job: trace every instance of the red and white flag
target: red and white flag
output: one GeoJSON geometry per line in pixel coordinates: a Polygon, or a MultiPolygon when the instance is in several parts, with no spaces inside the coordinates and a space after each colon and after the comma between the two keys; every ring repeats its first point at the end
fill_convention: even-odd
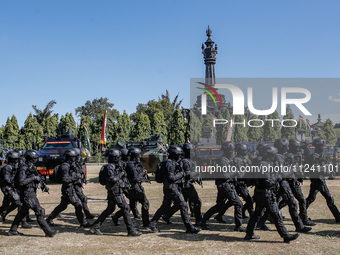
{"type": "Polygon", "coordinates": [[[101,141],[100,143],[102,144],[102,151],[105,151],[106,139],[106,131],[107,115],[107,111],[105,111],[104,118],[102,126],[101,141]]]}
{"type": "Polygon", "coordinates": [[[302,120],[304,119],[303,116],[299,115],[300,127],[301,129],[302,127],[302,120]]]}
{"type": "Polygon", "coordinates": [[[230,141],[232,140],[232,136],[233,128],[232,124],[234,120],[235,116],[233,116],[229,126],[227,136],[226,141],[230,141]]]}

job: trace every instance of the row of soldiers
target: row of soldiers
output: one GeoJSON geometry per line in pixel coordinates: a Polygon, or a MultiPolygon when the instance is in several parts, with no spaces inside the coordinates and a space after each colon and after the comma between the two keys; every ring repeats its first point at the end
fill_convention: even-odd
{"type": "MultiPolygon", "coordinates": [[[[308,232],[315,223],[311,221],[307,214],[307,208],[314,200],[319,190],[324,197],[337,222],[340,222],[340,214],[328,189],[323,176],[318,175],[311,179],[311,192],[306,200],[303,194],[300,185],[303,179],[298,173],[291,171],[280,175],[268,173],[260,178],[250,179],[237,173],[228,172],[221,178],[216,179],[215,183],[218,191],[216,204],[202,216],[201,209],[202,204],[193,183],[200,182],[199,174],[195,170],[195,151],[192,144],[187,143],[182,146],[170,146],[168,153],[168,159],[162,162],[156,174],[156,179],[163,184],[164,199],[161,206],[150,221],[149,216],[149,202],[145,194],[142,183],[148,181],[148,176],[140,161],[141,151],[137,148],[124,149],[120,151],[116,149],[111,149],[107,151],[108,163],[101,168],[100,182],[106,187],[108,204],[106,208],[92,225],[85,220],[92,219],[97,216],[89,212],[86,196],[82,193],[82,183],[84,179],[84,171],[79,163],[79,151],[72,149],[65,151],[65,162],[60,166],[62,179],[62,195],[61,202],[44,221],[45,212],[36,197],[36,190],[40,185],[47,189],[34,165],[38,157],[37,153],[32,150],[26,151],[25,156],[26,161],[19,164],[20,157],[19,153],[13,152],[8,153],[8,164],[1,170],[1,189],[4,194],[4,201],[10,201],[19,207],[19,211],[13,222],[9,235],[21,235],[17,230],[19,224],[28,214],[28,209],[32,209],[35,213],[39,224],[47,236],[54,236],[57,232],[49,227],[54,226],[53,219],[59,215],[70,203],[75,207],[77,219],[82,227],[90,227],[90,233],[101,235],[100,227],[107,217],[114,212],[117,205],[120,209],[112,218],[113,224],[118,225],[118,220],[122,215],[126,225],[129,236],[138,236],[142,233],[136,230],[130,217],[130,209],[136,218],[142,217],[143,223],[142,227],[151,232],[158,232],[157,223],[160,218],[171,224],[170,218],[176,211],[180,210],[187,233],[197,233],[201,230],[197,226],[205,229],[209,228],[207,222],[213,214],[218,213],[215,219],[224,223],[222,216],[229,207],[234,206],[235,216],[235,231],[246,232],[245,240],[256,239],[260,237],[253,235],[256,224],[259,229],[268,230],[265,222],[270,216],[283,240],[288,242],[297,238],[299,234],[291,235],[284,226],[280,209],[287,205],[297,232],[308,232]],[[196,228],[191,222],[188,211],[188,202],[196,219],[196,228]],[[249,213],[250,218],[247,228],[242,226],[242,220],[245,216],[246,209],[249,213]],[[251,184],[255,186],[254,197],[250,196],[248,189],[251,184]],[[142,203],[142,215],[140,216],[137,207],[137,202],[142,203]],[[300,213],[297,212],[298,207],[294,197],[298,200],[300,213]],[[125,201],[124,194],[130,201],[130,205],[125,201]],[[245,200],[244,207],[239,196],[245,200]],[[256,205],[254,210],[254,201],[256,205]]],[[[277,139],[273,147],[262,143],[258,148],[259,154],[250,164],[259,166],[268,165],[294,165],[298,168],[301,161],[298,151],[301,144],[296,140],[277,139]]],[[[235,165],[239,170],[246,162],[247,147],[243,144],[239,143],[235,145],[231,142],[225,142],[221,148],[223,155],[215,162],[222,166],[235,165]]],[[[324,143],[322,139],[317,138],[312,142],[316,149],[308,161],[312,164],[322,165],[326,162],[322,151],[324,143]]],[[[8,209],[8,202],[1,207],[1,211],[8,209]]]]}

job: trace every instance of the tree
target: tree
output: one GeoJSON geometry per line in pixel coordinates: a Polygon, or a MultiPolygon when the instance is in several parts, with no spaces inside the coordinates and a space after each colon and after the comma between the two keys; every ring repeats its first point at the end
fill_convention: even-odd
{"type": "Polygon", "coordinates": [[[207,138],[211,138],[213,134],[214,130],[213,123],[213,119],[214,117],[212,113],[208,113],[210,114],[205,115],[203,118],[202,128],[210,128],[211,130],[210,134],[204,134],[204,136],[202,132],[202,137],[207,138]]]}
{"type": "Polygon", "coordinates": [[[244,124],[234,124],[237,123],[246,123],[246,120],[244,115],[235,115],[234,121],[233,124],[233,129],[232,140],[234,143],[241,142],[247,142],[248,140],[247,134],[248,128],[247,124],[243,125],[244,124]]]}
{"type": "Polygon", "coordinates": [[[164,117],[163,113],[159,111],[160,112],[155,113],[151,121],[151,133],[154,134],[158,134],[162,136],[164,143],[168,142],[167,141],[167,128],[164,117]]]}
{"type": "Polygon", "coordinates": [[[168,135],[168,141],[170,145],[176,145],[185,143],[184,128],[184,119],[182,114],[180,110],[178,109],[176,110],[175,110],[172,116],[170,127],[168,135]]]}
{"type": "MultiPolygon", "coordinates": [[[[33,115],[37,120],[40,125],[42,125],[44,120],[51,116],[53,111],[52,109],[57,102],[55,100],[51,100],[42,111],[41,109],[38,109],[36,105],[32,105],[33,108],[35,112],[35,115],[33,115]]],[[[58,119],[58,113],[55,117],[58,119]]]]}
{"type": "Polygon", "coordinates": [[[38,147],[42,146],[42,145],[44,141],[42,136],[43,134],[43,129],[39,123],[38,122],[36,117],[33,117],[32,113],[30,113],[25,121],[23,129],[23,137],[25,141],[25,145],[26,149],[33,149],[32,144],[35,143],[38,147]]]}
{"type": "Polygon", "coordinates": [[[168,101],[172,106],[173,110],[180,109],[180,106],[183,100],[183,99],[178,102],[177,102],[179,95],[180,94],[177,94],[172,102],[171,103],[170,95],[167,89],[166,92],[166,93],[161,95],[159,98],[159,101],[164,100],[164,99],[168,101]]]}
{"type": "Polygon", "coordinates": [[[17,143],[19,138],[19,128],[18,124],[17,119],[14,114],[13,116],[12,114],[11,120],[8,116],[6,123],[4,131],[4,147],[12,148],[17,147],[17,143]]]}
{"type": "Polygon", "coordinates": [[[145,140],[151,136],[150,132],[151,130],[150,125],[150,121],[147,115],[143,113],[141,113],[137,118],[137,119],[133,127],[132,134],[132,139],[134,139],[136,141],[141,141],[145,140]]]}
{"type": "Polygon", "coordinates": [[[76,116],[81,117],[82,115],[87,116],[85,117],[90,116],[94,124],[95,123],[97,122],[97,118],[99,114],[103,114],[106,110],[108,111],[107,115],[112,115],[113,117],[117,117],[119,113],[116,109],[113,109],[114,104],[109,102],[109,100],[106,96],[105,98],[101,97],[102,98],[92,100],[92,102],[89,100],[86,101],[84,106],[77,107],[75,110],[76,116]]]}
{"type": "Polygon", "coordinates": [[[279,116],[278,112],[275,110],[276,111],[267,116],[267,122],[266,120],[263,130],[264,128],[263,138],[264,136],[264,141],[274,141],[281,137],[280,125],[281,125],[279,121],[273,121],[276,119],[280,119],[279,116]]]}
{"type": "Polygon", "coordinates": [[[219,119],[224,119],[228,121],[226,124],[217,124],[216,127],[216,142],[218,145],[222,145],[226,140],[228,134],[228,130],[230,125],[231,118],[230,115],[229,110],[226,110],[224,113],[219,115],[218,118],[219,119]]]}
{"type": "Polygon", "coordinates": [[[324,127],[323,128],[324,133],[325,131],[326,141],[328,143],[334,143],[336,140],[335,133],[333,125],[333,122],[328,118],[325,123],[324,127]]]}
{"type": "Polygon", "coordinates": [[[76,123],[73,117],[72,113],[68,113],[68,111],[65,115],[65,118],[63,115],[61,116],[58,128],[59,133],[62,133],[62,130],[64,130],[64,132],[68,132],[70,128],[72,130],[72,134],[75,135],[76,135],[76,123]]]}
{"type": "MultiPolygon", "coordinates": [[[[295,139],[296,135],[296,127],[286,127],[282,126],[281,130],[281,134],[282,138],[291,139],[295,139]]],[[[292,119],[294,119],[294,115],[289,105],[287,105],[286,110],[286,115],[283,116],[283,120],[292,119]]],[[[284,121],[284,125],[287,126],[294,126],[296,122],[292,121],[284,121]]]]}
{"type": "Polygon", "coordinates": [[[190,140],[191,142],[198,141],[199,141],[201,137],[202,127],[202,123],[198,117],[197,117],[193,111],[190,111],[189,116],[189,122],[188,120],[189,128],[189,134],[186,134],[186,138],[190,140]]]}
{"type": "Polygon", "coordinates": [[[43,133],[47,135],[47,137],[53,137],[57,135],[58,128],[59,122],[57,116],[59,115],[52,115],[54,116],[49,116],[43,120],[42,124],[43,132],[43,133]]]}
{"type": "MultiPolygon", "coordinates": [[[[248,140],[249,141],[259,141],[263,135],[263,128],[258,126],[261,126],[262,123],[259,121],[251,121],[250,123],[251,127],[250,125],[247,132],[248,140]],[[256,127],[253,127],[254,126],[256,127]]],[[[252,114],[251,120],[259,120],[258,116],[254,114],[253,116],[252,114]]]]}
{"type": "Polygon", "coordinates": [[[115,130],[115,136],[114,140],[120,139],[124,141],[128,141],[130,137],[130,133],[132,128],[132,125],[131,120],[129,116],[126,112],[125,109],[122,115],[118,115],[117,122],[115,130]]]}

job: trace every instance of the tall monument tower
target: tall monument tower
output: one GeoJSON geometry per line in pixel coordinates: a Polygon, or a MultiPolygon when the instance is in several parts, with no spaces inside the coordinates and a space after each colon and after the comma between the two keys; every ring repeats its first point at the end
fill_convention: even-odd
{"type": "Polygon", "coordinates": [[[215,42],[210,38],[212,33],[208,25],[208,29],[206,30],[206,34],[208,38],[204,44],[202,42],[202,53],[204,57],[204,62],[206,67],[205,72],[205,82],[206,84],[214,86],[215,82],[215,68],[217,49],[217,44],[213,43],[215,42]]]}

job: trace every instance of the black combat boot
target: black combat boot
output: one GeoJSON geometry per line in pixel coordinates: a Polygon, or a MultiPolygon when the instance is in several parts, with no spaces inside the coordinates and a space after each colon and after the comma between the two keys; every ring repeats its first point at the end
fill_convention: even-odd
{"type": "Polygon", "coordinates": [[[235,226],[234,231],[241,232],[246,232],[246,228],[242,226],[235,226]]]}
{"type": "Polygon", "coordinates": [[[52,237],[58,233],[60,232],[57,230],[51,230],[51,232],[50,232],[44,236],[48,237],[52,237]]]}
{"type": "Polygon", "coordinates": [[[311,230],[313,229],[309,227],[304,227],[300,229],[296,229],[296,232],[302,233],[306,233],[310,231],[311,230]]]}
{"type": "Polygon", "coordinates": [[[300,234],[298,232],[297,234],[291,235],[287,237],[284,237],[284,241],[285,243],[289,243],[289,242],[294,240],[298,238],[300,234]]]}
{"type": "Polygon", "coordinates": [[[220,223],[228,223],[221,217],[215,216],[217,217],[213,218],[220,223]]]}
{"type": "Polygon", "coordinates": [[[260,236],[254,235],[246,235],[244,238],[244,240],[248,241],[251,240],[255,240],[260,239],[260,236]]]}
{"type": "Polygon", "coordinates": [[[142,235],[142,233],[136,230],[131,230],[133,231],[128,231],[128,236],[138,236],[142,235]]]}
{"type": "Polygon", "coordinates": [[[91,227],[89,231],[93,234],[99,235],[103,235],[103,234],[100,230],[100,226],[95,226],[95,225],[91,227]]]}

